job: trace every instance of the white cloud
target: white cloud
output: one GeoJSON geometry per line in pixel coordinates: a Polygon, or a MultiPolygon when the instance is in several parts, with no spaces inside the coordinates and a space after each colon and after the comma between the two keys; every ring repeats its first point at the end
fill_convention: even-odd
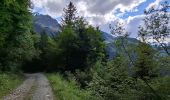
{"type": "Polygon", "coordinates": [[[139,10],[135,8],[140,4],[144,2],[146,2],[146,0],[123,0],[122,3],[121,3],[117,6],[116,7],[118,10],[119,8],[122,13],[129,12],[133,12],[139,10]]]}
{"type": "MultiPolygon", "coordinates": [[[[127,12],[134,12],[138,11],[137,6],[146,1],[147,0],[105,0],[71,0],[75,5],[77,7],[78,13],[81,16],[85,17],[90,24],[96,26],[100,26],[101,29],[107,32],[109,32],[109,25],[110,23],[114,23],[117,20],[125,21],[127,30],[133,33],[133,35],[136,34],[137,28],[140,23],[140,20],[143,18],[140,16],[132,17],[128,17],[130,18],[124,20],[119,18],[121,16],[117,15],[117,17],[114,13],[119,9],[121,13],[120,15],[122,15],[127,12]]],[[[43,14],[47,14],[53,17],[53,18],[60,17],[62,17],[61,16],[63,12],[63,8],[68,4],[70,0],[31,0],[34,5],[36,9],[34,9],[35,12],[41,9],[43,10],[43,14]]]]}
{"type": "Polygon", "coordinates": [[[32,3],[35,9],[34,8],[34,12],[38,12],[39,9],[42,9],[43,10],[43,14],[47,14],[53,17],[58,17],[62,15],[63,7],[65,7],[68,2],[67,0],[31,0],[32,3]]]}
{"type": "MultiPolygon", "coordinates": [[[[147,1],[145,0],[106,0],[108,1],[100,0],[70,0],[71,1],[76,5],[78,12],[82,15],[88,16],[93,15],[106,15],[110,13],[113,13],[116,9],[120,9],[121,12],[130,11],[134,11],[138,9],[133,10],[135,9],[134,8],[143,2],[147,1]]],[[[31,0],[35,7],[43,9],[45,13],[55,17],[57,16],[61,16],[62,12],[63,12],[63,8],[68,4],[69,0],[36,0],[31,0]]]]}
{"type": "Polygon", "coordinates": [[[102,25],[101,24],[101,28],[105,30],[106,32],[110,32],[109,25],[110,24],[114,25],[116,21],[117,22],[118,21],[124,24],[125,28],[127,32],[132,33],[130,35],[131,37],[135,37],[136,39],[138,32],[139,29],[138,29],[141,24],[142,26],[142,22],[144,21],[142,21],[145,16],[146,15],[139,15],[132,17],[130,16],[126,19],[122,19],[118,18],[109,23],[102,25]]]}
{"type": "Polygon", "coordinates": [[[137,37],[138,29],[141,24],[142,26],[142,22],[144,21],[142,21],[145,16],[146,15],[140,15],[132,17],[131,16],[126,19],[126,25],[125,26],[128,32],[130,32],[132,37],[137,37]]]}
{"type": "Polygon", "coordinates": [[[153,8],[151,7],[157,8],[158,8],[158,7],[163,0],[154,0],[156,1],[150,4],[149,5],[146,9],[153,8]]]}

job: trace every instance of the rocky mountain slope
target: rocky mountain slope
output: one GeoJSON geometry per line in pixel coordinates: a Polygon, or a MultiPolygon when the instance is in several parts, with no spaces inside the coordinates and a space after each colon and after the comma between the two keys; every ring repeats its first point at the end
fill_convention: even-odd
{"type": "Polygon", "coordinates": [[[61,29],[61,27],[57,20],[54,19],[48,15],[42,15],[36,14],[35,16],[34,14],[33,21],[33,26],[34,30],[36,33],[40,33],[44,31],[50,35],[54,35],[58,33],[61,29]]]}

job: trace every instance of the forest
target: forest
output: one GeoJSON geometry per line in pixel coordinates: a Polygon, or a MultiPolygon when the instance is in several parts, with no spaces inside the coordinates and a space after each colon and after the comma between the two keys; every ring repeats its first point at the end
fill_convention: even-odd
{"type": "Polygon", "coordinates": [[[130,41],[130,33],[125,28],[124,24],[118,21],[113,25],[109,26],[111,34],[117,38],[112,43],[116,52],[111,59],[107,50],[107,44],[103,38],[102,32],[99,27],[95,27],[89,24],[87,20],[82,16],[78,16],[76,6],[71,2],[64,8],[62,17],[61,30],[53,35],[49,35],[45,30],[40,33],[35,32],[33,22],[35,15],[31,12],[32,6],[31,1],[27,0],[1,0],[0,3],[0,99],[9,93],[23,82],[25,78],[24,73],[43,73],[48,79],[53,91],[54,96],[59,100],[170,100],[170,44],[166,43],[170,36],[170,6],[168,1],[162,2],[159,9],[153,7],[144,11],[145,17],[143,20],[143,24],[138,29],[138,36],[135,42],[130,41]],[[156,41],[152,43],[148,40],[156,41]]]}

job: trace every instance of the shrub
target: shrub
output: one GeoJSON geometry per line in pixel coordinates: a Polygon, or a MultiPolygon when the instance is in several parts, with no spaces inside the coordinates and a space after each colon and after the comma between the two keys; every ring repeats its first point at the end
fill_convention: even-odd
{"type": "Polygon", "coordinates": [[[91,94],[91,92],[86,90],[80,89],[79,84],[78,86],[75,80],[75,79],[68,80],[64,79],[61,75],[57,74],[49,74],[47,75],[50,82],[52,86],[54,93],[58,100],[97,100],[97,98],[93,97],[91,94]]]}
{"type": "Polygon", "coordinates": [[[0,98],[1,98],[11,91],[12,90],[17,86],[22,83],[22,78],[15,74],[7,73],[9,74],[3,73],[1,74],[0,75],[0,98]]]}

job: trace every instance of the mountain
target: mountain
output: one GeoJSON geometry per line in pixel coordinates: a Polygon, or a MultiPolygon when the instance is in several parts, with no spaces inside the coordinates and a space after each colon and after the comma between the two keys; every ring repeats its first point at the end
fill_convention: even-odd
{"type": "Polygon", "coordinates": [[[111,34],[104,32],[102,32],[102,36],[106,44],[106,50],[108,54],[109,58],[110,59],[114,57],[115,55],[116,57],[116,49],[114,48],[116,48],[114,44],[115,43],[113,43],[116,38],[111,34]]]}
{"type": "Polygon", "coordinates": [[[50,35],[52,35],[52,36],[57,34],[61,29],[61,25],[59,24],[57,20],[54,19],[48,15],[44,15],[37,14],[33,15],[33,26],[34,30],[36,33],[40,33],[44,31],[50,35]]]}
{"type": "MultiPolygon", "coordinates": [[[[61,32],[61,26],[56,19],[54,19],[48,15],[44,15],[36,14],[35,16],[34,14],[33,21],[34,31],[37,33],[41,34],[41,32],[45,31],[47,33],[51,36],[56,35],[60,30],[61,32]]],[[[102,36],[106,44],[106,49],[110,59],[114,57],[117,53],[115,52],[117,52],[115,48],[116,48],[114,42],[115,41],[121,37],[115,37],[111,34],[104,32],[102,32],[102,36]]],[[[137,43],[138,41],[137,39],[133,38],[128,38],[128,42],[133,43],[137,43]]]]}
{"type": "MultiPolygon", "coordinates": [[[[122,37],[115,37],[111,34],[110,33],[102,32],[103,33],[102,36],[105,41],[107,49],[106,47],[106,49],[109,56],[109,60],[110,59],[116,56],[117,52],[116,47],[114,42],[122,37]]],[[[135,38],[128,38],[128,43],[131,44],[136,44],[140,41],[135,38]]]]}

